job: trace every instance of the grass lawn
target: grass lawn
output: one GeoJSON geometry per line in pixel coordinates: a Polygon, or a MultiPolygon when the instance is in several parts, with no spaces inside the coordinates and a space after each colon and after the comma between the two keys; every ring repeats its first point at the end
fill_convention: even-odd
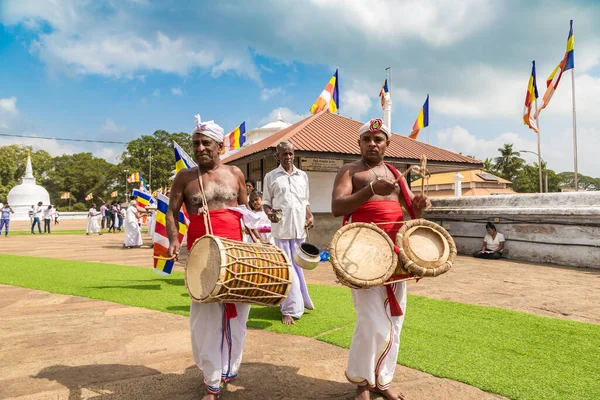
{"type": "MultiPolygon", "coordinates": [[[[467,383],[487,391],[518,399],[600,399],[600,325],[541,317],[502,309],[435,300],[417,296],[409,296],[406,317],[403,330],[399,363],[434,375],[467,383]]],[[[147,269],[115,265],[8,255],[1,255],[0,260],[0,283],[104,300],[184,315],[189,315],[189,302],[182,272],[166,277],[159,276],[147,269]]],[[[351,340],[355,317],[349,290],[342,287],[310,285],[311,294],[317,310],[308,312],[294,326],[283,328],[278,308],[252,307],[248,327],[311,337],[346,348],[351,340]]]]}

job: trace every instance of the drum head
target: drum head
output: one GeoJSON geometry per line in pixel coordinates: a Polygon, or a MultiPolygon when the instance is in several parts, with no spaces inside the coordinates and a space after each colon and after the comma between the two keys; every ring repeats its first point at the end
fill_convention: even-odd
{"type": "Polygon", "coordinates": [[[335,271],[342,283],[346,282],[356,286],[364,288],[381,285],[393,274],[397,263],[397,256],[394,251],[394,244],[387,234],[379,228],[371,224],[363,223],[352,223],[341,228],[334,236],[329,249],[332,263],[335,271]]]}
{"type": "Polygon", "coordinates": [[[187,290],[194,301],[201,301],[207,298],[213,291],[219,278],[221,263],[221,250],[220,241],[213,236],[205,236],[195,241],[193,245],[186,264],[185,279],[187,290]]]}
{"type": "Polygon", "coordinates": [[[448,271],[451,267],[456,255],[456,248],[453,239],[446,230],[436,223],[422,219],[407,221],[404,226],[399,231],[396,239],[396,243],[401,249],[399,256],[400,262],[404,268],[415,275],[432,277],[437,276],[448,271]]]}

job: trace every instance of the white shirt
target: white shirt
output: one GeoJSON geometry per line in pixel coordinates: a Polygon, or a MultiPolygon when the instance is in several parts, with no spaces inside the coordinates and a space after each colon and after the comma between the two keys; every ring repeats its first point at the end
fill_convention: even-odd
{"type": "Polygon", "coordinates": [[[54,209],[46,209],[44,212],[44,218],[47,219],[51,219],[54,213],[54,209]]]}
{"type": "Polygon", "coordinates": [[[42,207],[35,205],[33,209],[33,217],[36,218],[41,218],[43,210],[42,211],[42,207]]]}
{"type": "Polygon", "coordinates": [[[138,223],[137,210],[135,205],[130,204],[126,211],[126,215],[125,222],[128,223],[138,223]]]}
{"type": "Polygon", "coordinates": [[[494,240],[492,237],[489,233],[485,235],[484,240],[486,244],[486,250],[493,251],[497,251],[500,247],[500,242],[504,242],[505,240],[504,235],[500,233],[497,232],[494,240]]]}
{"type": "Polygon", "coordinates": [[[272,237],[279,239],[296,239],[305,237],[306,208],[309,204],[309,184],[307,174],[294,166],[290,175],[281,166],[266,174],[264,179],[263,204],[274,209],[278,209],[282,210],[282,219],[277,223],[272,223],[272,237]]]}

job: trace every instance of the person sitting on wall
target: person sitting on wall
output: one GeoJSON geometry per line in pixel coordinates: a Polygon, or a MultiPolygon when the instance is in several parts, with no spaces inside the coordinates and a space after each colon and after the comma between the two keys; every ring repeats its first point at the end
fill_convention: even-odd
{"type": "Polygon", "coordinates": [[[487,233],[484,238],[482,248],[480,251],[473,253],[473,256],[477,258],[492,259],[497,259],[501,258],[504,247],[505,241],[504,235],[502,233],[498,233],[495,225],[491,222],[486,222],[486,229],[487,233]]]}

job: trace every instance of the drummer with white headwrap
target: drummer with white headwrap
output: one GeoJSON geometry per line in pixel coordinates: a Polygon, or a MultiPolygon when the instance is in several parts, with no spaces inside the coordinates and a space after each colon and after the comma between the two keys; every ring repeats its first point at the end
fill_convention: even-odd
{"type": "MultiPolygon", "coordinates": [[[[169,207],[167,215],[167,231],[170,243],[168,255],[178,257],[180,248],[178,237],[178,213],[184,203],[190,217],[190,223],[187,233],[187,246],[189,250],[197,239],[207,234],[204,216],[209,215],[214,235],[228,239],[242,241],[242,227],[240,222],[245,213],[252,214],[248,209],[246,188],[244,176],[239,168],[221,163],[219,158],[223,140],[223,129],[213,121],[202,122],[196,114],[196,127],[192,133],[193,151],[198,166],[178,171],[171,189],[169,207]],[[239,210],[239,205],[246,206],[246,210],[239,210]],[[204,195],[207,205],[203,202],[204,195]]],[[[202,371],[207,392],[204,399],[215,399],[220,392],[221,383],[230,381],[236,377],[240,367],[246,332],[246,324],[250,308],[249,304],[213,303],[203,304],[192,301],[190,309],[190,326],[194,359],[198,367],[202,371]]]]}
{"type": "MultiPolygon", "coordinates": [[[[429,204],[426,196],[414,195],[410,190],[406,181],[395,168],[382,160],[391,139],[391,132],[383,123],[381,119],[376,118],[363,125],[358,132],[358,143],[361,153],[361,159],[341,167],[335,179],[332,197],[332,212],[334,216],[345,216],[344,221],[375,223],[386,223],[378,226],[394,240],[404,218],[402,207],[406,209],[412,218],[418,218],[429,204]]],[[[357,385],[356,399],[369,399],[371,390],[382,394],[388,399],[404,399],[402,395],[392,390],[391,385],[396,365],[400,342],[400,332],[402,327],[406,305],[406,281],[367,289],[351,290],[357,319],[351,344],[346,376],[349,381],[357,385]]]]}

